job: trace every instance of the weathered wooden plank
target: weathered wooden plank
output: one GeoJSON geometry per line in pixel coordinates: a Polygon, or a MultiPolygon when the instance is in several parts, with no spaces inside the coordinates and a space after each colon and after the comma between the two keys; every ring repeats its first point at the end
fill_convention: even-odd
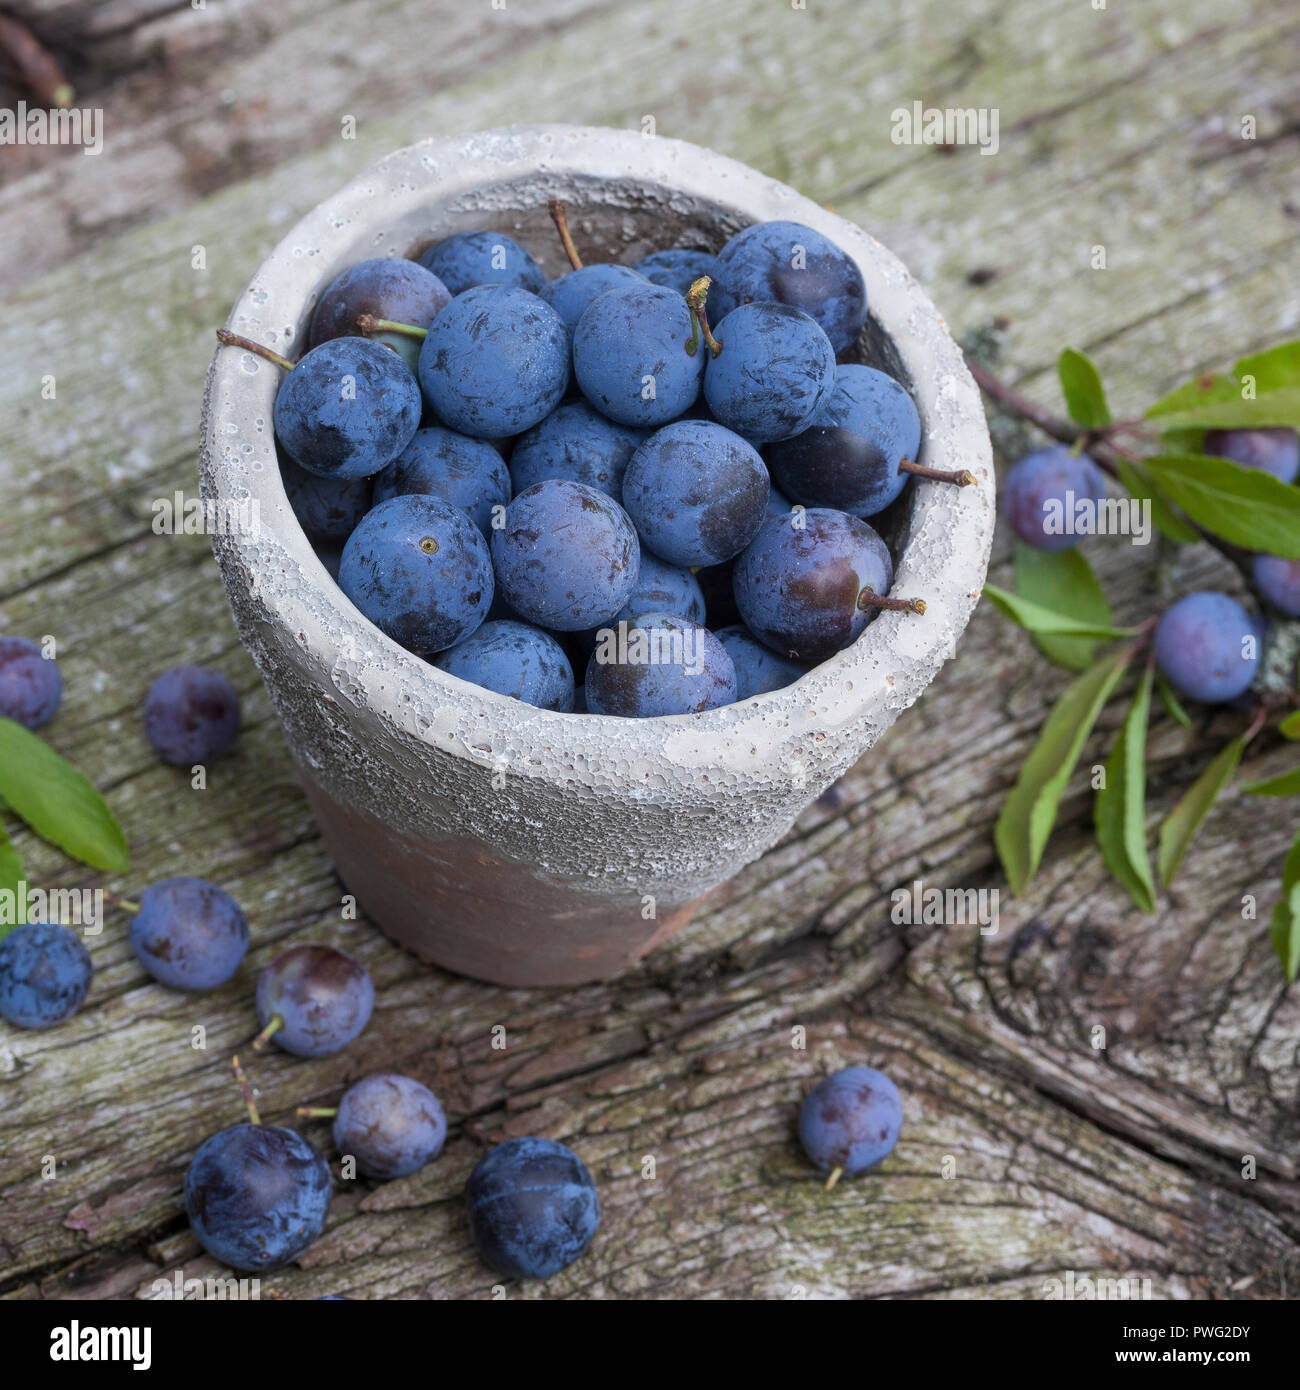
{"type": "MultiPolygon", "coordinates": [[[[606,1225],[592,1255],[534,1296],[1042,1296],[1042,1281],[1066,1271],[1150,1274],[1155,1297],[1276,1293],[1295,1252],[1296,1002],[1281,989],[1264,928],[1289,832],[1274,806],[1231,794],[1211,818],[1180,885],[1154,919],[1140,919],[1098,869],[1082,780],[1066,801],[1047,865],[1023,900],[1003,899],[998,934],[889,923],[889,891],[913,882],[998,888],[992,820],[1062,677],[1045,677],[1025,637],[983,612],[931,693],[775,850],[718,893],[698,922],[623,982],[560,994],[501,991],[422,969],[359,923],[349,923],[256,674],[236,643],[204,541],[151,535],[149,502],[195,485],[193,435],[211,331],[263,252],[299,213],[370,157],[421,132],[552,116],[627,124],[654,112],[661,130],[716,145],[834,202],[903,253],[962,332],[1004,314],[1007,361],[1050,401],[1045,371],[1066,340],[1096,348],[1120,410],[1295,325],[1294,141],[1227,142],[1240,109],[1257,110],[1265,134],[1285,116],[1291,17],[1282,7],[1167,3],[1137,11],[980,5],[954,19],[933,0],[881,21],[868,44],[839,41],[857,7],[827,2],[780,17],[729,2],[707,7],[540,5],[521,6],[509,42],[477,13],[448,13],[452,45],[433,54],[393,40],[428,8],[401,3],[373,13],[367,50],[339,61],[354,6],[276,7],[263,53],[239,47],[194,86],[195,113],[146,115],[138,77],[105,93],[123,117],[117,152],[8,183],[0,207],[32,217],[0,342],[0,376],[17,408],[0,419],[0,627],[59,636],[69,694],[49,738],[110,792],[137,854],[123,888],[182,871],[224,882],[251,914],[255,947],[235,982],[198,1001],[146,984],[117,921],[92,946],[98,977],[87,1009],[53,1034],[0,1033],[0,1286],[9,1297],[146,1296],[159,1273],[206,1271],[179,1212],[182,1168],[201,1138],[240,1114],[226,1061],[251,1032],[255,971],[289,939],[330,939],[365,958],[380,990],[375,1022],[352,1050],[314,1064],[272,1054],[254,1065],[265,1114],[275,1120],[378,1067],[399,1066],[435,1086],[454,1121],[447,1156],[410,1180],[338,1195],[326,1239],[268,1286],[300,1298],[339,1289],[376,1297],[485,1295],[492,1279],[470,1254],[458,1196],[481,1142],[539,1130],[575,1143],[600,1180],[606,1225]],[[793,1144],[792,1116],[811,1078],[852,1059],[886,1066],[907,1096],[905,1139],[877,1177],[823,1194],[793,1144]],[[138,725],[140,698],[158,668],[185,659],[219,665],[248,697],[245,735],[200,793],[150,757],[138,725]],[[1003,148],[995,158],[889,144],[888,111],[917,98],[1000,108],[1003,148]],[[227,83],[239,117],[202,133],[203,100],[227,83]],[[284,77],[313,64],[325,76],[309,104],[284,77]],[[357,142],[337,142],[336,105],[364,114],[357,142]],[[1111,271],[1084,269],[1095,240],[1111,248],[1111,271]],[[1245,893],[1259,895],[1258,920],[1241,920],[1245,893]],[[208,247],[208,270],[191,269],[193,244],[208,247]]],[[[1224,717],[1152,732],[1153,821],[1234,724],[1224,717]]],[[[1089,545],[1122,619],[1145,614],[1171,577],[1159,551],[1089,545]]],[[[46,846],[17,836],[36,881],[92,882],[46,846]]],[[[1234,582],[1214,555],[1187,555],[1179,583],[1234,582]]],[[[1287,752],[1264,743],[1250,752],[1250,776],[1281,769],[1287,752]]],[[[1004,542],[993,575],[1009,580],[1004,542]]]]}

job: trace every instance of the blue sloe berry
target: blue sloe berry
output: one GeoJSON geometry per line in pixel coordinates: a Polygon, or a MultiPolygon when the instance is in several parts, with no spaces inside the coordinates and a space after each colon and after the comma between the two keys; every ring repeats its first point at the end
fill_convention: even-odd
{"type": "Polygon", "coordinates": [[[1080,502],[1102,502],[1106,495],[1104,476],[1087,454],[1073,455],[1067,446],[1059,444],[1034,451],[1020,459],[1007,474],[1002,485],[1003,513],[1016,536],[1030,546],[1042,550],[1057,551],[1073,547],[1080,537],[1073,528],[1074,511],[1080,502]]]}
{"type": "Polygon", "coordinates": [[[757,695],[783,688],[799,679],[809,668],[778,655],[758,640],[741,623],[718,630],[716,635],[731,657],[736,674],[737,700],[745,700],[757,695]]]}
{"type": "Polygon", "coordinates": [[[659,429],[636,450],[624,476],[623,503],[645,547],[674,564],[687,566],[717,564],[735,556],[751,542],[765,518],[770,485],[767,470],[759,454],[745,439],[718,424],[700,420],[682,420],[659,429]]]}
{"type": "Polygon", "coordinates": [[[399,495],[416,494],[430,495],[449,505],[466,510],[485,537],[489,534],[493,508],[509,503],[512,488],[510,474],[500,453],[490,442],[438,427],[420,428],[398,459],[374,479],[373,503],[377,505],[399,495]]]}
{"type": "Polygon", "coordinates": [[[420,423],[422,408],[419,386],[404,361],[388,348],[365,338],[335,338],[307,352],[281,383],[273,406],[276,438],[291,460],[307,471],[331,478],[358,478],[373,475],[391,463],[406,446],[420,423]]]}
{"type": "Polygon", "coordinates": [[[867,292],[858,264],[824,235],[802,224],[779,220],[750,225],[730,239],[716,257],[715,268],[719,283],[712,293],[715,320],[750,301],[774,301],[802,310],[817,321],[838,353],[854,344],[866,324],[867,292]]]}
{"type": "Polygon", "coordinates": [[[905,487],[910,475],[899,468],[903,460],[917,461],[921,437],[920,417],[910,395],[897,381],[876,369],[859,365],[842,365],[837,368],[834,388],[804,431],[787,440],[772,443],[764,453],[774,481],[794,500],[807,505],[832,508],[863,517],[873,516],[892,503],[905,487]]]}
{"type": "Polygon", "coordinates": [[[613,621],[634,619],[648,612],[670,613],[703,625],[706,617],[705,600],[698,581],[690,569],[664,562],[643,548],[641,553],[638,579],[632,593],[613,621]]]}
{"type": "Polygon", "coordinates": [[[194,1234],[209,1255],[238,1270],[256,1272],[282,1265],[303,1253],[323,1231],[331,1197],[331,1179],[327,1163],[306,1139],[286,1128],[244,1123],[218,1131],[200,1146],[187,1171],[184,1190],[185,1209],[194,1234]]]}
{"type": "Polygon", "coordinates": [[[737,696],[735,669],[726,648],[708,628],[671,613],[652,613],[601,631],[586,671],[585,688],[587,707],[591,713],[643,718],[699,712],[733,703],[737,696]]]}
{"type": "Polygon", "coordinates": [[[636,271],[650,281],[675,290],[684,295],[699,278],[707,276],[716,281],[716,261],[712,253],[686,249],[671,249],[651,253],[635,266],[636,271]]]}
{"type": "Polygon", "coordinates": [[[426,1087],[411,1078],[393,1072],[368,1076],[349,1088],[342,1097],[333,1126],[333,1136],[339,1153],[355,1157],[358,1170],[368,1178],[390,1180],[415,1172],[434,1159],[443,1149],[447,1128],[444,1111],[436,1096],[426,1087]]]}
{"type": "Polygon", "coordinates": [[[1265,427],[1267,428],[1210,430],[1204,435],[1203,448],[1205,453],[1224,457],[1244,466],[1264,470],[1285,483],[1294,483],[1300,471],[1300,437],[1295,429],[1287,427],[1265,427]]]}
{"type": "Polygon", "coordinates": [[[463,640],[483,622],[493,601],[494,583],[487,541],[467,511],[425,494],[409,494],[391,498],[370,510],[353,532],[344,548],[338,581],[340,588],[364,615],[391,638],[420,656],[428,656],[463,640]]]}
{"type": "Polygon", "coordinates": [[[557,313],[535,294],[511,286],[479,285],[457,296],[435,319],[419,355],[419,380],[426,397],[442,424],[463,433],[484,439],[520,434],[548,416],[564,396],[570,377],[570,337],[557,313]]]}
{"type": "Polygon", "coordinates": [[[367,969],[351,956],[330,946],[305,944],[288,949],[266,966],[258,980],[255,1003],[262,1030],[257,1046],[261,1046],[270,1037],[284,1050],[299,1057],[319,1057],[336,1053],[360,1035],[371,1015],[375,992],[367,969]]]}
{"type": "Polygon", "coordinates": [[[1251,614],[1235,599],[1218,591],[1202,591],[1181,598],[1164,611],[1156,627],[1153,649],[1157,667],[1179,694],[1192,700],[1210,704],[1225,703],[1242,694],[1251,685],[1259,664],[1259,634],[1251,614]]]}
{"type": "MultiPolygon", "coordinates": [[[[308,349],[340,337],[362,335],[357,322],[362,314],[426,329],[452,296],[447,286],[431,271],[411,260],[381,256],[356,263],[339,274],[324,291],[313,313],[307,340],[308,349]]],[[[417,337],[389,332],[375,334],[371,340],[395,351],[414,373],[421,343],[417,337]]]]}
{"type": "Polygon", "coordinates": [[[450,236],[425,249],[418,258],[418,262],[437,276],[454,297],[477,285],[495,284],[520,288],[535,294],[540,292],[546,283],[545,276],[533,256],[515,240],[500,232],[480,230],[450,236]]]}
{"type": "Polygon", "coordinates": [[[15,1026],[34,1029],[52,1026],[74,1015],[86,997],[93,971],[90,955],[79,937],[67,927],[56,923],[25,923],[11,930],[0,942],[0,1016],[15,1026]]]}
{"type": "Polygon", "coordinates": [[[1292,561],[1265,554],[1258,554],[1253,557],[1252,568],[1254,582],[1261,596],[1287,617],[1300,617],[1300,561],[1292,561]]]}
{"type": "Polygon", "coordinates": [[[372,482],[371,478],[326,478],[310,473],[285,458],[281,463],[281,474],[287,498],[304,532],[314,541],[344,541],[372,504],[372,482]]]}
{"type": "Polygon", "coordinates": [[[155,679],[146,697],[143,717],[145,733],[153,748],[164,761],[177,766],[191,766],[208,762],[230,749],[239,731],[241,717],[239,695],[227,677],[209,668],[190,665],[171,668],[155,679]]]}
{"type": "Polygon", "coordinates": [[[785,304],[757,302],[744,304],[728,313],[713,330],[721,349],[717,356],[702,351],[707,360],[703,389],[708,407],[715,420],[755,443],[769,443],[788,438],[806,429],[834,388],[836,371],[835,352],[825,333],[808,314],[785,304]]]}
{"type": "Polygon", "coordinates": [[[733,580],[735,600],[746,627],[774,651],[789,660],[813,664],[820,662],[852,643],[879,611],[868,602],[870,596],[885,597],[893,581],[892,559],[882,539],[866,522],[841,511],[812,508],[798,515],[799,526],[789,517],[767,518],[752,545],[737,559],[733,580]]]}
{"type": "Polygon", "coordinates": [[[584,1163],[567,1146],[542,1138],[524,1137],[509,1139],[488,1152],[475,1167],[467,1183],[466,1196],[471,1236],[480,1255],[495,1270],[514,1278],[549,1278],[579,1258],[588,1248],[600,1223],[599,1202],[595,1185],[584,1163]]]}
{"type": "Polygon", "coordinates": [[[810,1161],[822,1171],[843,1170],[849,1177],[875,1166],[891,1152],[897,1143],[903,1120],[902,1102],[897,1088],[888,1077],[870,1067],[848,1067],[826,1078],[804,1099],[799,1118],[799,1139],[810,1161]]]}
{"type": "Polygon", "coordinates": [[[510,471],[517,493],[548,479],[561,478],[594,487],[621,502],[623,480],[628,462],[648,432],[609,421],[584,401],[562,403],[552,414],[516,440],[510,461],[510,471]]]}
{"type": "Polygon", "coordinates": [[[63,684],[60,670],[56,659],[44,657],[40,644],[23,638],[0,635],[0,717],[10,718],[30,730],[35,730],[49,721],[57,711],[61,702],[63,684]]]}
{"type": "Polygon", "coordinates": [[[605,494],[583,484],[557,479],[540,482],[518,494],[507,509],[504,528],[493,530],[491,548],[497,582],[505,600],[526,621],[553,631],[580,631],[607,623],[624,606],[636,586],[639,569],[639,546],[633,525],[619,504],[605,494]]]}
{"type": "Polygon", "coordinates": [[[586,399],[605,416],[625,425],[652,428],[671,422],[692,406],[697,399],[704,370],[705,350],[687,351],[693,335],[692,316],[682,295],[665,287],[647,282],[604,293],[591,302],[573,330],[573,361],[575,378],[586,399]]]}
{"type": "Polygon", "coordinates": [[[608,291],[645,283],[645,278],[634,269],[616,264],[594,263],[570,271],[547,284],[541,292],[541,297],[555,309],[571,334],[585,310],[595,298],[608,291]]]}
{"type": "Polygon", "coordinates": [[[234,899],[220,887],[197,877],[175,877],[153,884],[141,895],[140,910],[130,924],[130,941],[138,960],[155,979],[172,988],[197,991],[214,989],[234,975],[250,944],[248,921],[234,899]]]}
{"type": "Polygon", "coordinates": [[[453,676],[542,709],[570,712],[573,704],[574,680],[571,662],[558,642],[549,634],[526,624],[509,620],[488,621],[464,641],[436,656],[434,665],[453,676]]]}

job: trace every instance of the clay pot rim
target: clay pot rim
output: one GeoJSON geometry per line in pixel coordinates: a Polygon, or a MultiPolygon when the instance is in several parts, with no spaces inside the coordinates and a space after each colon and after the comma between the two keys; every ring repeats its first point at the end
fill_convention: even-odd
{"type": "MultiPolygon", "coordinates": [[[[941,317],[900,261],[862,229],[739,162],[688,143],[626,130],[549,125],[508,127],[462,136],[428,139],[385,156],[303,217],[263,262],[232,310],[226,326],[290,356],[323,284],[352,259],[410,252],[410,244],[383,246],[386,230],[424,205],[479,207],[475,195],[493,189],[484,216],[534,205],[535,197],[512,202],[508,185],[619,180],[678,193],[748,221],[780,219],[804,223],[828,236],[859,262],[867,283],[871,316],[891,339],[910,378],[925,430],[925,457],[933,466],[969,468],[978,483],[962,489],[914,478],[907,544],[898,559],[893,593],[926,598],[926,615],[882,612],[854,644],[782,689],[703,713],[640,720],[539,710],[449,675],[390,640],[354,608],[328,575],[290,509],[274,459],[272,406],[281,371],[236,348],[218,346],[210,367],[202,428],[205,497],[258,502],[261,518],[258,536],[226,535],[217,546],[227,581],[255,590],[261,609],[299,639],[323,684],[339,662],[366,653],[365,704],[405,731],[421,708],[436,720],[448,707],[482,727],[508,724],[511,744],[525,757],[549,764],[564,746],[607,788],[611,767],[648,757],[710,765],[698,744],[724,738],[729,773],[772,772],[771,760],[821,729],[849,732],[862,717],[882,728],[920,695],[953,649],[980,596],[996,519],[993,463],[979,392],[941,317]],[[304,601],[304,577],[314,594],[304,601]]],[[[633,792],[640,783],[630,771],[616,780],[633,792]]],[[[441,745],[448,751],[481,762],[472,749],[441,745]]]]}

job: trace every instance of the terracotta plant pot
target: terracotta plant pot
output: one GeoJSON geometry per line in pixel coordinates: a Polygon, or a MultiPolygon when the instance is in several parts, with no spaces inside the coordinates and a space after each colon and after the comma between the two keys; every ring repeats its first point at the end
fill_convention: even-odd
{"type": "Polygon", "coordinates": [[[353,608],[322,566],[288,506],[278,470],[271,415],[281,370],[239,348],[219,347],[209,373],[201,432],[204,496],[215,501],[258,504],[260,527],[213,542],[237,625],[267,684],[331,855],[347,887],[382,930],[425,960],[485,980],[514,985],[567,985],[616,975],[687,919],[696,900],[775,844],[806,805],[861,757],[930,683],[968,621],[984,578],[994,526],[994,476],[981,399],[940,316],[903,266],[864,231],[739,163],[686,143],[616,130],[528,126],[423,142],[385,158],[305,217],[258,270],[230,316],[228,328],[295,357],[320,290],[348,264],[380,254],[409,255],[450,232],[485,227],[509,232],[538,253],[550,275],[564,269],[546,211],[548,197],[564,198],[585,259],[634,261],[652,250],[681,244],[715,249],[744,224],[781,217],[820,229],[861,264],[872,314],[857,355],[892,372],[911,386],[924,423],[923,462],[972,470],[979,485],[962,489],[915,479],[880,525],[897,560],[896,594],[926,599],[927,614],[882,613],[857,642],[788,688],[708,713],[643,721],[543,712],[450,677],[388,640],[353,608]]]}

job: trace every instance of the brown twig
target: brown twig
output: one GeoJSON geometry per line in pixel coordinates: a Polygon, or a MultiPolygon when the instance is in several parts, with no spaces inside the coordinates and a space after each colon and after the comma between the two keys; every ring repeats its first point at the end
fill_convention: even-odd
{"type": "Polygon", "coordinates": [[[567,223],[567,213],[562,200],[552,198],[548,202],[548,209],[572,268],[576,270],[583,268],[583,263],[578,252],[567,223]]]}
{"type": "Polygon", "coordinates": [[[0,14],[0,54],[7,58],[21,84],[47,106],[62,109],[70,108],[74,93],[55,58],[31,30],[12,16],[0,14]]]}

